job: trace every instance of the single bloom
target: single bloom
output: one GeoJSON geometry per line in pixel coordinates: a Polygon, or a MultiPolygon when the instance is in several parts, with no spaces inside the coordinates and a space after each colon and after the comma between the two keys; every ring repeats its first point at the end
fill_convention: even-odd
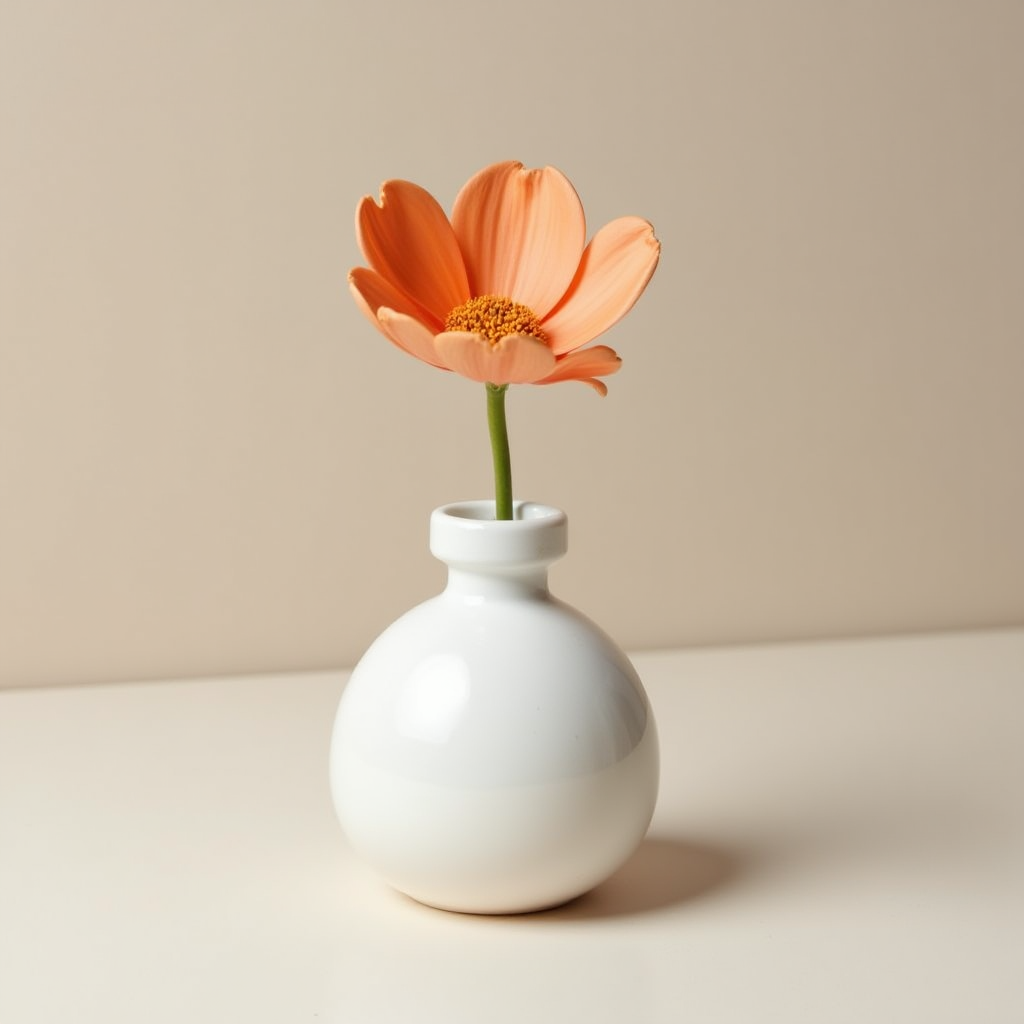
{"type": "Polygon", "coordinates": [[[356,209],[356,234],[367,267],[354,268],[348,277],[355,300],[373,324],[400,349],[432,365],[477,381],[498,385],[581,380],[605,395],[604,377],[618,370],[622,360],[608,345],[587,345],[623,317],[639,298],[657,266],[660,250],[652,225],[638,217],[620,217],[600,229],[587,245],[584,211],[576,190],[557,168],[526,169],[520,162],[508,161],[489,166],[472,177],[457,194],[450,221],[437,201],[422,187],[397,179],[383,184],[378,200],[365,196],[356,209]]]}

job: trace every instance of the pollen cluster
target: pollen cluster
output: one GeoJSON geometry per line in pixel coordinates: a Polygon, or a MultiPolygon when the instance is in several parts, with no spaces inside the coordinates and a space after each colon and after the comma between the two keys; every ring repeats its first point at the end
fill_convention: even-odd
{"type": "Polygon", "coordinates": [[[501,296],[483,295],[472,299],[452,310],[445,320],[445,331],[463,331],[477,333],[486,337],[493,343],[508,335],[527,334],[546,342],[539,318],[528,307],[501,296]]]}

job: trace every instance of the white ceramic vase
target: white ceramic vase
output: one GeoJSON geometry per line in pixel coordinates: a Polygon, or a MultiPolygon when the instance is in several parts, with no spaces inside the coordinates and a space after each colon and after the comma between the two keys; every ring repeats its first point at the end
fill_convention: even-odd
{"type": "Polygon", "coordinates": [[[431,513],[430,551],[450,567],[446,590],[402,616],[375,641],[356,667],[342,695],[331,742],[330,781],[337,814],[354,851],[393,887],[423,903],[443,909],[476,913],[519,913],[555,906],[582,894],[610,876],[635,851],[651,820],[658,788],[658,742],[652,713],[640,680],[624,653],[592,622],[548,593],[547,566],[567,551],[567,519],[558,508],[517,502],[513,521],[495,521],[493,501],[447,505],[431,513]]]}

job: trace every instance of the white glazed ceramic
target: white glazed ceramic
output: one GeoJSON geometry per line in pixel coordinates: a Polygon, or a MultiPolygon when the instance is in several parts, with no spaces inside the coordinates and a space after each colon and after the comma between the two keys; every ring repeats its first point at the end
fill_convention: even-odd
{"type": "Polygon", "coordinates": [[[612,874],[635,850],[650,823],[659,783],[656,727],[642,685],[627,657],[592,622],[548,594],[547,566],[567,551],[567,521],[560,509],[518,502],[514,521],[494,521],[492,501],[443,506],[431,515],[430,543],[433,554],[450,566],[447,589],[400,618],[373,643],[352,674],[339,706],[332,739],[330,777],[337,814],[353,849],[391,885],[419,901],[443,909],[480,913],[518,913],[554,906],[582,894],[612,874]]]}

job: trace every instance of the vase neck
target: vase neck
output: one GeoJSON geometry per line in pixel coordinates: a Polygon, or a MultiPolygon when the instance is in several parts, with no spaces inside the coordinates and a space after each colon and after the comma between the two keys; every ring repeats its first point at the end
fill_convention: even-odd
{"type": "Polygon", "coordinates": [[[554,507],[527,502],[516,502],[514,520],[494,520],[494,502],[477,501],[445,506],[432,513],[430,537],[432,553],[447,565],[449,570],[447,592],[466,598],[541,596],[548,594],[547,567],[564,554],[567,546],[567,521],[564,513],[554,507]]]}
{"type": "Polygon", "coordinates": [[[449,566],[446,594],[470,601],[475,599],[530,598],[544,597],[548,595],[548,576],[546,566],[537,565],[525,567],[491,567],[484,569],[449,566]]]}

